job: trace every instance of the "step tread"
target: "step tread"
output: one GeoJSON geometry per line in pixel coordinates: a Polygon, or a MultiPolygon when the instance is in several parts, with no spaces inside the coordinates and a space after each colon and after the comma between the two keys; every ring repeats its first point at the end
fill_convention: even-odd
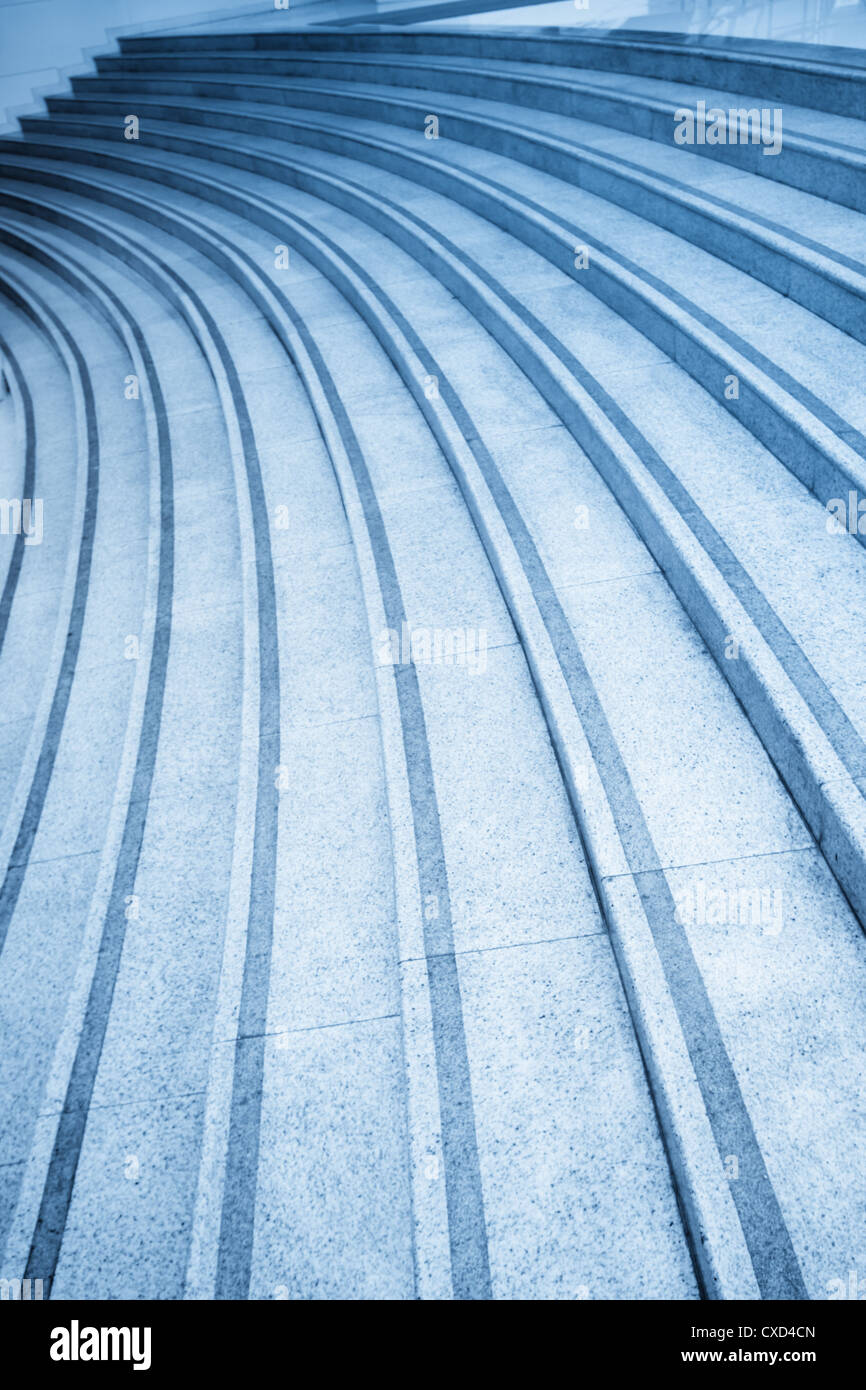
{"type": "MultiPolygon", "coordinates": [[[[866,348],[789,298],[677,236],[597,197],[509,159],[454,142],[427,142],[418,150],[416,133],[359,119],[354,127],[380,146],[385,139],[412,155],[427,157],[430,145],[442,160],[470,171],[481,168],[506,188],[522,190],[560,217],[574,207],[577,232],[597,237],[628,265],[636,265],[652,277],[647,285],[667,298],[666,285],[674,292],[674,304],[715,332],[720,330],[727,350],[735,354],[744,347],[758,371],[768,372],[789,395],[836,434],[859,447],[851,431],[862,431],[866,423],[866,408],[863,381],[866,370],[866,348]],[[839,400],[839,384],[845,385],[845,396],[839,400]],[[779,324],[787,331],[779,341],[779,324]]],[[[257,137],[256,148],[284,156],[287,146],[273,137],[257,137]]],[[[317,151],[321,164],[350,170],[350,157],[317,151]]],[[[240,149],[249,148],[249,136],[226,130],[224,141],[240,149]]],[[[320,113],[318,124],[343,133],[339,117],[320,113]]],[[[485,234],[487,226],[473,212],[460,214],[485,234]]],[[[535,253],[514,242],[515,256],[532,257],[535,253]]],[[[172,121],[159,123],[169,132],[181,132],[182,126],[172,121]]],[[[492,243],[506,234],[490,228],[492,243]]],[[[396,177],[395,189],[401,189],[405,180],[396,177]]]]}
{"type": "MultiPolygon", "coordinates": [[[[53,1296],[690,1298],[733,1278],[737,1293],[822,1297],[865,1237],[866,1055],[858,1045],[866,972],[866,946],[841,882],[857,870],[866,817],[837,830],[839,797],[866,795],[866,685],[857,618],[866,605],[866,553],[853,535],[829,535],[823,503],[678,361],[712,314],[724,357],[748,346],[789,399],[834,411],[830,426],[848,449],[866,434],[866,346],[738,268],[613,203],[505,156],[337,109],[315,113],[312,143],[230,129],[219,114],[288,121],[284,103],[197,100],[210,126],[161,119],[145,123],[156,138],[129,148],[115,122],[73,103],[83,120],[29,125],[46,154],[6,158],[10,268],[41,288],[82,335],[106,457],[82,660],[1,973],[20,1015],[21,1042],[0,1063],[21,1103],[15,1129],[0,1128],[0,1159],[24,1179],[14,1250],[62,1107],[77,1148],[69,1180],[45,1182],[41,1247],[62,1237],[53,1296]],[[438,169],[566,220],[660,283],[667,321],[679,325],[668,352],[559,265],[436,188],[438,169]],[[157,414],[173,443],[174,511],[156,505],[164,453],[147,451],[153,411],[128,430],[121,387],[133,360],[94,304],[133,316],[166,392],[157,414]],[[763,637],[745,696],[706,631],[704,609],[747,591],[763,637]],[[381,660],[380,613],[397,627],[484,633],[484,663],[381,660]],[[114,650],[143,614],[162,613],[158,717],[137,745],[137,692],[150,698],[159,663],[136,673],[114,650]],[[117,936],[119,918],[98,909],[120,857],[104,812],[111,800],[140,834],[128,887],[144,904],[117,936]],[[599,460],[597,436],[575,422],[600,406],[649,471],[636,485],[599,460]],[[116,952],[111,990],[95,996],[104,1033],[93,1053],[79,987],[102,939],[116,952]],[[86,1126],[63,1067],[86,1045],[93,1063],[86,1126]],[[149,771],[140,824],[129,780],[117,779],[124,736],[149,771]],[[669,468],[669,496],[686,509],[696,544],[664,498],[648,513],[667,539],[667,551],[646,530],[646,498],[669,468]],[[417,180],[367,161],[422,154],[417,180]],[[828,1144],[851,1182],[827,1182],[828,1144]],[[796,782],[837,765],[839,786],[796,782]],[[113,532],[130,501],[143,524],[113,532]],[[444,1185],[460,1182],[461,1204],[445,1211],[444,1185]],[[267,158],[301,168],[296,189],[267,158]],[[57,951],[44,952],[44,922],[56,920],[57,951]],[[220,1194],[246,1183],[244,1212],[220,1194]]],[[[640,165],[640,178],[700,177],[703,199],[715,192],[856,255],[862,217],[755,173],[695,165],[698,156],[600,125],[448,94],[441,108],[581,142],[601,156],[640,165]]],[[[501,63],[518,87],[528,77],[614,93],[628,103],[672,102],[699,89],[617,74],[501,63]]],[[[298,80],[324,103],[330,93],[431,106],[435,91],[298,80]]],[[[363,33],[339,37],[349,47],[376,48],[363,33]]],[[[836,118],[819,116],[824,155],[836,118]]],[[[484,65],[468,58],[451,65],[470,74],[484,65]]]]}
{"type": "MultiPolygon", "coordinates": [[[[817,195],[746,170],[712,162],[686,149],[574,117],[523,107],[516,109],[507,103],[460,94],[445,93],[423,88],[397,88],[378,83],[328,82],[299,78],[292,80],[292,91],[322,96],[380,100],[397,106],[416,101],[445,118],[451,111],[479,116],[537,137],[567,142],[578,156],[583,153],[613,162],[614,169],[641,184],[646,177],[659,180],[662,190],[694,200],[712,212],[716,210],[747,218],[772,233],[777,230],[792,236],[810,251],[825,249],[843,259],[850,270],[862,265],[864,241],[862,214],[817,195]],[[800,228],[810,229],[805,243],[800,228]]],[[[256,102],[251,114],[285,120],[291,102],[256,102]]],[[[223,96],[210,98],[198,91],[200,108],[217,112],[233,109],[223,96]]],[[[206,86],[207,76],[192,76],[177,84],[185,92],[206,86]]],[[[272,91],[274,82],[231,75],[232,84],[250,82],[272,91]]],[[[97,81],[92,96],[109,95],[112,85],[97,81]]],[[[61,101],[60,108],[74,113],[75,107],[61,101]]],[[[90,97],[85,95],[79,107],[85,111],[90,97]]],[[[35,134],[39,125],[30,124],[35,134]]]]}
{"type": "MultiPolygon", "coordinates": [[[[767,450],[689,378],[685,372],[616,315],[534,254],[485,224],[483,242],[474,241],[470,253],[486,262],[486,253],[498,245],[493,271],[524,299],[558,339],[575,352],[628,417],[647,422],[651,444],[689,489],[707,499],[708,519],[721,527],[723,536],[755,558],[746,523],[752,507],[763,508],[768,474],[778,487],[774,526],[783,527],[786,509],[796,507],[800,520],[801,558],[815,578],[824,578],[830,558],[835,582],[841,579],[840,564],[851,592],[862,591],[864,572],[860,548],[826,532],[827,513],[767,450]],[[737,517],[726,516],[732,492],[725,485],[729,450],[742,462],[737,479],[749,500],[737,517]],[[527,279],[510,278],[521,265],[537,266],[535,290],[527,279]],[[710,440],[719,460],[714,468],[700,468],[710,440]],[[622,371],[623,360],[633,361],[632,370],[622,371]],[[584,306],[572,313],[568,304],[584,306]]],[[[851,673],[847,642],[839,645],[822,617],[833,583],[818,587],[814,605],[804,605],[785,578],[789,572],[774,567],[767,579],[780,616],[798,636],[800,644],[862,736],[866,731],[866,705],[859,676],[851,673]]],[[[474,229],[479,220],[435,195],[425,195],[425,204],[440,210],[439,222],[452,238],[461,221],[474,229]]],[[[277,190],[259,175],[243,174],[241,184],[277,197],[277,190]]],[[[397,269],[393,251],[382,244],[382,264],[397,269]]],[[[381,243],[381,236],[366,230],[354,236],[381,243]]],[[[196,163],[184,155],[183,162],[194,168],[196,163]]]]}
{"type": "MultiPolygon", "coordinates": [[[[583,87],[610,95],[613,100],[658,104],[666,110],[693,106],[699,100],[705,100],[707,108],[718,107],[726,110],[766,104],[759,94],[753,95],[670,81],[636,74],[513,60],[499,63],[455,56],[418,56],[407,54],[388,54],[388,67],[423,72],[440,69],[523,80],[529,84],[551,82],[579,92],[583,87]]],[[[836,145],[840,156],[866,157],[866,121],[785,103],[785,129],[797,137],[828,146],[828,156],[836,145]]],[[[319,54],[301,50],[274,55],[254,49],[226,55],[226,63],[234,56],[256,62],[262,73],[230,73],[234,80],[267,82],[269,58],[274,66],[293,58],[322,68],[335,67],[339,70],[347,65],[382,67],[382,54],[319,54]]],[[[123,56],[104,65],[107,72],[139,71],[150,55],[135,53],[135,64],[123,56]]],[[[205,76],[211,69],[204,68],[200,74],[193,71],[190,77],[205,76]]],[[[186,77],[189,60],[179,59],[186,77]]],[[[154,54],[160,60],[166,55],[154,54]]]]}

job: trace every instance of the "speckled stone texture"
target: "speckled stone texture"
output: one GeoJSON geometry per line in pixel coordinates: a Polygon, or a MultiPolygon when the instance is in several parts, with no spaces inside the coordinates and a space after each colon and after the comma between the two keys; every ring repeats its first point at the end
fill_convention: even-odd
{"type": "Polygon", "coordinates": [[[0,1275],[41,1278],[54,1299],[456,1300],[821,1299],[865,1262],[866,678],[860,631],[866,596],[859,499],[866,496],[866,68],[834,51],[589,33],[318,26],[302,14],[249,31],[129,36],[0,144],[0,360],[8,389],[0,404],[0,1275]],[[676,111],[781,110],[782,145],[674,140],[676,111]],[[39,538],[14,525],[19,500],[44,503],[39,538]]]}

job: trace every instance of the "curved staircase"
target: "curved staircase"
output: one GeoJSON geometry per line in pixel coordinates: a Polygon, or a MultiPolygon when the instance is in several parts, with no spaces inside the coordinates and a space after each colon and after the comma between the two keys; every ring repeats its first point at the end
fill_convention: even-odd
{"type": "Polygon", "coordinates": [[[0,146],[4,495],[45,504],[0,540],[0,1018],[0,1273],[36,1279],[53,1298],[822,1299],[866,1261],[866,649],[866,142],[866,73],[859,54],[611,35],[308,27],[263,33],[129,38],[0,146]],[[781,110],[782,148],[735,142],[731,111],[781,110]],[[700,102],[725,114],[725,141],[678,145],[673,129],[700,102]]]}

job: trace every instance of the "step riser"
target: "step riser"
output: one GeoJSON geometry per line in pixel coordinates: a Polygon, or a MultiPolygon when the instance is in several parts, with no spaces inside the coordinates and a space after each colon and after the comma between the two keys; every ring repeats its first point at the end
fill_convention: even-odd
{"type": "MultiPolygon", "coordinates": [[[[522,81],[518,75],[503,78],[480,70],[466,73],[432,67],[429,72],[400,68],[399,64],[368,67],[345,60],[334,64],[282,58],[266,64],[266,70],[282,76],[368,82],[397,87],[427,85],[433,91],[508,102],[600,124],[669,146],[674,143],[676,105],[666,106],[584,88],[575,90],[561,84],[522,81]]],[[[789,185],[861,211],[866,210],[866,168],[839,152],[819,149],[787,132],[781,157],[765,157],[760,147],[749,144],[691,144],[688,151],[789,185]]],[[[145,76],[150,72],[183,72],[188,65],[183,59],[145,60],[100,58],[97,62],[98,71],[115,78],[122,73],[145,76]]],[[[239,57],[229,70],[262,75],[262,65],[257,59],[239,57]]],[[[196,71],[226,73],[225,61],[196,56],[196,71]]],[[[760,88],[759,94],[763,104],[775,100],[760,88]]]]}
{"type": "MultiPolygon", "coordinates": [[[[581,284],[626,318],[690,374],[703,387],[774,454],[824,505],[853,493],[866,498],[866,462],[833,433],[831,423],[814,416],[807,403],[787,394],[785,383],[773,377],[772,363],[761,364],[754,376],[747,356],[726,352],[726,344],[687,315],[666,312],[656,293],[638,293],[633,278],[616,274],[611,261],[605,268],[594,255],[591,241],[589,265],[575,274],[581,284]],[[725,396],[726,379],[733,374],[739,382],[739,398],[733,401],[725,396]]],[[[576,245],[584,243],[582,235],[569,238],[488,196],[485,190],[431,161],[422,161],[334,132],[325,132],[298,124],[291,129],[295,142],[366,161],[417,181],[461,203],[522,240],[571,275],[576,245]]],[[[184,146],[183,139],[152,130],[151,143],[165,149],[184,151],[222,162],[238,161],[241,156],[207,143],[184,146]]],[[[242,165],[276,179],[292,178],[291,162],[252,152],[242,165]]],[[[222,127],[278,133],[279,127],[256,124],[256,118],[239,115],[219,119],[222,127]]],[[[30,117],[26,123],[28,129],[62,135],[64,123],[30,117]]],[[[209,126],[214,118],[205,111],[184,107],[180,112],[189,124],[209,126]]],[[[105,131],[80,123],[81,133],[104,138],[105,131]]],[[[177,115],[177,109],[157,107],[154,114],[177,115]]],[[[100,103],[101,113],[111,104],[100,103]]],[[[866,535],[856,538],[866,545],[866,535]]]]}
{"type": "MultiPolygon", "coordinates": [[[[686,1171],[683,1180],[690,1184],[685,1200],[696,1221],[694,1236],[706,1274],[707,1284],[711,1292],[723,1296],[754,1296],[753,1280],[747,1259],[744,1268],[738,1269],[731,1255],[730,1243],[737,1238],[735,1232],[727,1233],[728,1239],[721,1248],[716,1249],[719,1213],[706,1208],[707,1195],[705,1185],[710,1178],[699,1171],[689,1171],[696,1161],[691,1149],[694,1141],[691,1132],[695,1127],[695,1117],[691,1114],[684,1125],[684,1132],[670,1137],[677,1150],[677,1164],[686,1171]],[[706,1250],[704,1241],[710,1241],[712,1248],[706,1250]]],[[[61,226],[70,225],[87,234],[86,227],[80,226],[76,218],[66,218],[63,213],[56,217],[50,208],[41,209],[36,203],[36,209],[61,226]]],[[[166,230],[179,230],[172,216],[161,218],[158,212],[149,209],[151,219],[166,230]]],[[[684,1098],[679,1088],[675,1088],[670,1105],[664,1108],[677,1115],[684,1098]]],[[[654,1075],[658,1073],[667,1083],[670,1063],[653,1061],[654,1075]]],[[[109,250],[111,241],[103,234],[94,234],[97,244],[109,250]]],[[[254,301],[269,315],[271,310],[266,299],[254,295],[254,301]]],[[[621,905],[616,909],[618,923],[628,918],[621,905]]],[[[424,1288],[428,1296],[451,1296],[441,1289],[433,1292],[424,1288]]],[[[191,232],[191,240],[195,243],[201,239],[195,232],[191,232]]],[[[459,1289],[455,1287],[455,1296],[464,1296],[459,1289]]],[[[274,326],[278,331],[281,325],[276,320],[274,326]]],[[[699,1162],[718,1162],[708,1158],[699,1162]]],[[[223,265],[223,258],[219,256],[218,263],[223,265]]],[[[424,1185],[429,1188],[429,1182],[424,1178],[424,1185]]],[[[724,1200],[730,1204],[726,1192],[724,1200]]],[[[670,1047],[666,1039],[666,1051],[670,1047]]]]}
{"type": "MultiPolygon", "coordinates": [[[[694,1245],[709,1297],[754,1297],[754,1278],[746,1254],[740,1250],[741,1237],[726,1193],[713,1192],[715,1156],[703,1153],[698,1136],[704,1112],[684,1114],[690,1103],[687,1077],[672,1077],[671,1042],[680,1035],[675,1017],[668,1018],[664,1046],[657,1052],[653,1044],[659,1018],[647,1018],[658,1010],[671,1008],[668,1000],[648,995],[642,973],[648,968],[644,962],[636,966],[634,936],[646,929],[632,919],[635,907],[625,908],[621,895],[609,888],[603,894],[616,927],[618,948],[631,981],[633,969],[639,970],[631,994],[638,1000],[639,1027],[647,1050],[653,1052],[649,1063],[655,1084],[662,1090],[660,1104],[670,1129],[668,1135],[683,1193],[683,1200],[691,1219],[694,1245]]],[[[418,381],[417,366],[401,361],[406,382],[414,391],[418,381]]],[[[302,236],[300,240],[301,250],[317,262],[310,243],[302,236]]],[[[561,750],[567,763],[573,751],[569,744],[561,750]]],[[[163,224],[157,212],[154,218],[158,225],[172,226],[170,219],[163,224]]],[[[491,519],[479,518],[482,532],[491,519]]],[[[334,267],[326,262],[322,265],[334,276],[334,267]]],[[[560,722],[566,724],[562,709],[559,713],[560,722]]],[[[259,303],[266,313],[269,305],[259,303]]],[[[279,220],[274,227],[283,228],[279,220]]]]}
{"type": "MultiPolygon", "coordinates": [[[[789,240],[787,253],[760,236],[760,226],[722,214],[708,206],[698,211],[694,198],[680,198],[659,179],[639,181],[608,161],[553,145],[494,123],[472,119],[458,112],[441,112],[440,138],[451,138],[516,160],[578,186],[599,197],[623,207],[688,240],[762,281],[866,344],[866,275],[861,292],[833,276],[831,265],[815,266],[814,257],[789,240]],[[796,258],[796,274],[791,274],[791,259],[796,258]]],[[[392,123],[408,129],[423,130],[427,106],[329,92],[320,94],[292,88],[267,89],[266,97],[291,109],[325,111],[392,123]]],[[[73,85],[85,101],[64,105],[64,99],[47,99],[48,110],[60,113],[85,110],[87,98],[119,97],[118,83],[100,84],[98,79],[73,79],[73,85]]],[[[227,83],[209,91],[210,84],[196,84],[184,94],[243,100],[244,90],[227,83]]],[[[172,84],[132,82],[126,99],[132,100],[139,90],[148,95],[172,95],[172,84]]],[[[26,128],[36,134],[39,124],[31,121],[26,128]]]]}
{"type": "MultiPolygon", "coordinates": [[[[789,721],[787,698],[770,689],[745,650],[737,663],[726,659],[726,641],[741,625],[719,609],[718,574],[706,586],[682,551],[682,542],[669,531],[646,496],[635,490],[630,468],[616,453],[622,442],[612,448],[609,421],[593,424],[568,383],[543,360],[529,338],[503,317],[493,296],[481,296],[454,262],[444,258],[425,240],[369,202],[311,172],[291,178],[293,185],[337,204],[386,234],[442,281],[518,363],[589,455],[665,573],[671,585],[745,709],[755,729],[792,794],[862,924],[866,927],[866,827],[860,794],[840,765],[832,776],[820,750],[821,737],[807,719],[810,734],[789,721]]],[[[256,221],[281,237],[287,233],[284,215],[257,212],[249,200],[225,187],[208,191],[215,201],[256,221]]],[[[202,196],[201,180],[173,172],[166,181],[202,196]]],[[[165,173],[152,169],[150,177],[165,179],[165,173]]],[[[123,166],[122,155],[114,162],[123,166]]]]}
{"type": "MultiPolygon", "coordinates": [[[[511,1107],[525,1120],[559,1094],[536,1050],[519,1047],[537,1007],[556,1036],[576,1005],[568,968],[551,969],[552,998],[526,992],[471,903],[450,911],[461,890],[494,878],[536,821],[538,902],[521,888],[508,903],[532,947],[585,937],[600,947],[635,1062],[636,1102],[617,1109],[637,1173],[652,1172],[647,1228],[665,1233],[647,1268],[686,1298],[819,1298],[840,1246],[866,1236],[850,1190],[816,1192],[803,1154],[833,1140],[860,1174],[853,1100],[866,1070],[848,1044],[861,1016],[855,981],[865,974],[866,887],[866,747],[836,701],[847,677],[813,606],[798,625],[784,584],[755,585],[768,571],[743,536],[797,495],[805,573],[822,564],[820,509],[783,470],[822,498],[866,493],[866,466],[790,350],[777,367],[727,329],[727,305],[694,277],[701,256],[666,272],[668,239],[578,195],[567,205],[611,242],[594,241],[560,216],[555,185],[511,168],[513,189],[498,188],[453,144],[449,161],[351,127],[360,112],[423,130],[413,101],[289,92],[282,103],[350,118],[329,124],[143,100],[134,81],[113,100],[51,101],[54,118],[25,122],[32,141],[0,141],[0,175],[9,178],[0,241],[91,297],[146,385],[149,528],[143,626],[150,660],[139,663],[76,979],[25,1173],[2,1274],[40,1276],[62,1299],[84,1278],[132,1218],[153,1296],[271,1298],[271,1267],[290,1260],[300,1296],[326,1296],[304,1244],[311,1231],[338,1254],[345,1206],[353,1257],[378,1224],[386,1236],[376,1269],[397,1297],[491,1299],[551,1278],[551,1262],[521,1269],[563,1207],[524,1227],[520,1174],[550,1184],[558,1154],[510,1139],[511,1107]],[[342,1107],[339,1046],[286,1087],[265,1065],[274,1024],[298,978],[275,953],[281,910],[299,851],[275,784],[286,713],[304,682],[291,605],[307,591],[273,560],[272,491],[296,438],[319,448],[341,534],[355,588],[338,608],[339,671],[386,630],[423,603],[479,598],[507,658],[474,709],[416,673],[378,666],[359,709],[375,748],[368,769],[382,834],[367,864],[386,866],[379,915],[396,970],[381,1012],[395,1084],[376,1088],[396,1181],[371,1126],[360,1188],[344,1162],[355,1111],[342,1107]],[[120,1224],[102,1214],[107,1167],[93,1147],[118,1072],[121,1092],[183,1037],[183,1017],[144,1000],[149,1041],[128,1061],[138,1007],[141,964],[184,949],[170,932],[130,970],[123,903],[165,865],[141,847],[164,826],[147,801],[188,721],[172,584],[176,562],[197,598],[197,570],[175,546],[172,387],[164,395],[146,342],[152,331],[204,375],[218,437],[207,464],[221,480],[208,524],[232,534],[215,587],[244,611],[231,639],[242,668],[239,772],[230,788],[216,986],[194,1030],[205,1042],[192,1120],[166,1269],[159,1266],[160,1211],[122,1199],[120,1224]],[[674,884],[707,867],[746,874],[759,858],[778,866],[794,947],[683,925],[674,884]],[[507,815],[463,839],[467,804],[486,816],[487,796],[463,792],[507,722],[527,758],[493,763],[495,791],[514,792],[515,843],[507,815]],[[751,499],[747,517],[695,468],[704,418],[719,432],[704,462],[727,458],[751,499]],[[317,1126],[293,1121],[324,1108],[349,1190],[368,1195],[370,1169],[395,1202],[333,1201],[334,1157],[317,1126]],[[574,496],[601,503],[587,549],[576,553],[567,515],[574,496]],[[659,379],[674,424],[656,454],[659,379]],[[517,1060],[533,1062],[511,1078],[507,1039],[515,997],[517,1060]],[[474,747],[441,752],[452,717],[474,747]],[[620,369],[630,343],[651,374],[642,380],[620,369]],[[267,405],[296,391],[291,429],[267,405]],[[142,143],[122,139],[131,105],[142,117],[142,143]],[[782,466],[720,414],[708,395],[779,458],[782,466]],[[381,424],[370,390],[401,414],[381,424]],[[158,128],[156,112],[207,130],[158,128]],[[736,403],[721,394],[731,370],[741,381],[736,403]],[[575,241],[591,250],[587,268],[574,266],[575,241]],[[795,1107],[811,1084],[814,1120],[795,1107]],[[441,489],[405,504],[403,487],[441,489]],[[164,702],[177,714],[169,735],[159,723],[164,702]],[[640,1068],[620,985],[644,1056],[640,1068]],[[448,544],[426,545],[435,525],[448,544]]],[[[816,90],[824,102],[866,91],[866,74],[716,46],[539,34],[504,42],[618,71],[716,71],[816,90]]],[[[631,208],[640,182],[502,124],[455,114],[451,133],[631,208]]],[[[559,1115],[580,1136],[568,1154],[570,1218],[607,1218],[597,1172],[598,1073],[586,1069],[577,1114],[559,1115]]],[[[431,51],[431,35],[342,31],[260,35],[261,50],[431,51]]],[[[783,294],[797,277],[794,259],[737,231],[723,257],[783,294]]],[[[866,339],[862,296],[807,265],[799,289],[866,339]]],[[[722,223],[650,192],[649,219],[705,248],[722,223]]],[[[235,35],[122,41],[124,52],[231,50],[235,35]]],[[[629,1196],[611,1224],[639,1290],[646,1237],[629,1224],[629,1196]]],[[[434,33],[432,51],[504,54],[500,35],[434,33]]],[[[862,553],[844,537],[827,570],[866,592],[862,553]]],[[[744,294],[732,322],[773,297],[715,262],[721,283],[744,294]]],[[[182,824],[186,803],[169,772],[173,816],[182,824]]],[[[355,1052],[355,1083],[377,1051],[355,1052]]],[[[316,901],[311,930],[332,915],[316,901]]],[[[829,352],[838,335],[814,326],[829,352]]]]}
{"type": "MultiPolygon", "coordinates": [[[[381,33],[308,31],[302,34],[243,36],[243,45],[265,53],[298,48],[321,52],[346,51],[444,55],[565,65],[631,73],[745,93],[761,91],[767,99],[866,119],[866,83],[861,72],[836,68],[823,73],[806,64],[733,54],[709,53],[658,44],[621,43],[561,37],[553,38],[523,33],[518,38],[437,32],[381,33]]],[[[120,38],[121,52],[134,55],[137,51],[230,51],[238,46],[238,36],[203,35],[156,40],[120,38]]]]}
{"type": "MultiPolygon", "coordinates": [[[[77,435],[74,448],[75,466],[79,480],[75,496],[74,540],[61,591],[55,631],[41,699],[37,706],[34,734],[31,739],[0,846],[3,885],[0,889],[0,952],[4,946],[39,829],[70,702],[71,689],[80,653],[93,560],[93,535],[99,490],[99,447],[94,393],[86,363],[76,343],[46,306],[39,305],[40,327],[48,330],[64,355],[70,380],[74,383],[77,435]]],[[[23,291],[12,281],[8,292],[39,322],[23,291]]]]}
{"type": "MultiPolygon", "coordinates": [[[[112,776],[94,784],[100,795],[114,802],[93,897],[78,906],[85,923],[83,951],[89,939],[94,948],[92,965],[95,969],[96,945],[101,939],[105,947],[109,935],[123,934],[125,893],[132,892],[133,881],[118,878],[118,859],[123,819],[126,814],[133,785],[133,767],[144,709],[150,663],[146,659],[139,661],[128,709],[125,744],[119,756],[116,787],[112,776]],[[104,924],[111,905],[115,906],[110,930],[104,924]],[[116,888],[115,898],[111,899],[112,885],[116,888]]],[[[15,1267],[6,1271],[20,1277],[32,1256],[31,1246],[45,1174],[50,1163],[57,1183],[47,1203],[36,1259],[40,1266],[37,1277],[42,1277],[48,1290],[55,1271],[62,1223],[58,1230],[65,1148],[62,1142],[52,1156],[57,1117],[45,1115],[39,1123],[30,1159],[6,1249],[6,1261],[15,1267]],[[41,1176],[32,1176],[44,1167],[41,1176]]],[[[89,984],[85,985],[80,958],[76,965],[79,972],[45,1092],[63,1098],[68,1077],[60,1082],[64,1053],[74,1052],[85,1024],[83,1012],[89,984]],[[78,1022],[70,1026],[73,1013],[78,1022]]],[[[78,290],[82,284],[66,263],[57,263],[50,253],[3,227],[2,240],[32,257],[78,290]]],[[[148,436],[152,444],[160,428],[148,391],[144,395],[148,436]]],[[[140,633],[143,656],[147,656],[152,640],[151,612],[143,612],[140,633]]],[[[92,546],[96,503],[82,526],[83,546],[88,549],[92,546]]],[[[148,379],[131,337],[126,344],[141,381],[148,379]]],[[[94,1046],[93,1017],[87,1024],[88,1041],[81,1046],[94,1046]]],[[[111,312],[102,298],[96,298],[100,310],[112,324],[111,312]]],[[[73,371],[78,347],[70,337],[73,371]]],[[[93,449],[98,450],[99,444],[94,420],[93,449]]],[[[53,740],[56,749],[60,734],[55,730],[53,740]]],[[[77,1127],[77,1120],[73,1119],[67,1129],[77,1127]]],[[[98,474],[98,451],[94,461],[98,474]]],[[[152,583],[148,594],[153,597],[152,583]]]]}
{"type": "MultiPolygon", "coordinates": [[[[134,706],[144,723],[138,731],[131,720],[126,762],[128,778],[124,797],[120,780],[116,808],[117,836],[108,835],[104,852],[103,878],[107,901],[91,906],[90,957],[92,981],[76,1000],[83,1013],[69,1012],[66,1038],[57,1053],[52,1089],[64,1096],[70,1113],[83,1108],[69,1100],[77,1091],[96,1080],[114,985],[106,986],[106,973],[120,968],[125,923],[123,905],[136,885],[141,845],[157,750],[162,748],[162,711],[173,617],[174,533],[174,496],[170,438],[164,400],[144,335],[133,315],[110,303],[100,306],[117,333],[130,342],[147,401],[153,393],[151,451],[160,463],[160,497],[151,499],[153,519],[160,542],[151,548],[150,564],[159,563],[159,575],[149,575],[149,598],[157,604],[143,623],[142,640],[146,652],[152,646],[151,661],[141,660],[138,673],[147,681],[147,693],[142,689],[134,706]],[[75,1055],[75,1068],[64,1073],[64,1062],[70,1065],[75,1055]],[[147,628],[153,622],[152,644],[147,628]]],[[[7,1249],[6,1261],[20,1260],[33,1238],[28,1264],[35,1264],[48,1283],[53,1279],[76,1177],[77,1158],[84,1142],[83,1123],[61,1121],[56,1138],[34,1149],[31,1159],[34,1171],[13,1229],[12,1253],[7,1249]]],[[[118,248],[109,232],[87,227],[87,238],[110,253],[118,248]]],[[[244,853],[250,833],[251,816],[239,824],[235,847],[244,853]]],[[[267,747],[265,788],[273,786],[271,768],[279,762],[278,750],[267,747]]],[[[268,607],[259,594],[259,613],[252,604],[248,617],[266,624],[268,607]]],[[[100,301],[100,287],[83,278],[84,292],[100,301]]],[[[75,284],[77,271],[63,262],[57,269],[75,284]]],[[[262,683],[272,697],[276,686],[262,678],[262,683]]],[[[249,929],[252,933],[257,914],[251,908],[249,929]]],[[[273,726],[276,715],[265,707],[265,715],[273,726]]],[[[259,865],[266,872],[265,854],[260,854],[259,865]]],[[[244,916],[250,903],[248,885],[244,916]]],[[[258,779],[253,767],[252,788],[258,779]]],[[[249,559],[244,572],[252,573],[249,559]]]]}

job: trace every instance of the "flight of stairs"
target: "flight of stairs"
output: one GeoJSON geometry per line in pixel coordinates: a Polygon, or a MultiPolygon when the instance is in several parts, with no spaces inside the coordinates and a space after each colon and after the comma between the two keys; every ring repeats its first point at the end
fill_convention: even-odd
{"type": "Polygon", "coordinates": [[[859,54],[641,36],[308,27],[263,33],[130,38],[0,146],[0,342],[3,499],[34,499],[28,523],[0,537],[0,1276],[39,1279],[53,1298],[824,1299],[866,1263],[866,159],[866,70],[859,54]],[[782,145],[676,142],[676,125],[697,106],[782,111],[782,145]]]}

